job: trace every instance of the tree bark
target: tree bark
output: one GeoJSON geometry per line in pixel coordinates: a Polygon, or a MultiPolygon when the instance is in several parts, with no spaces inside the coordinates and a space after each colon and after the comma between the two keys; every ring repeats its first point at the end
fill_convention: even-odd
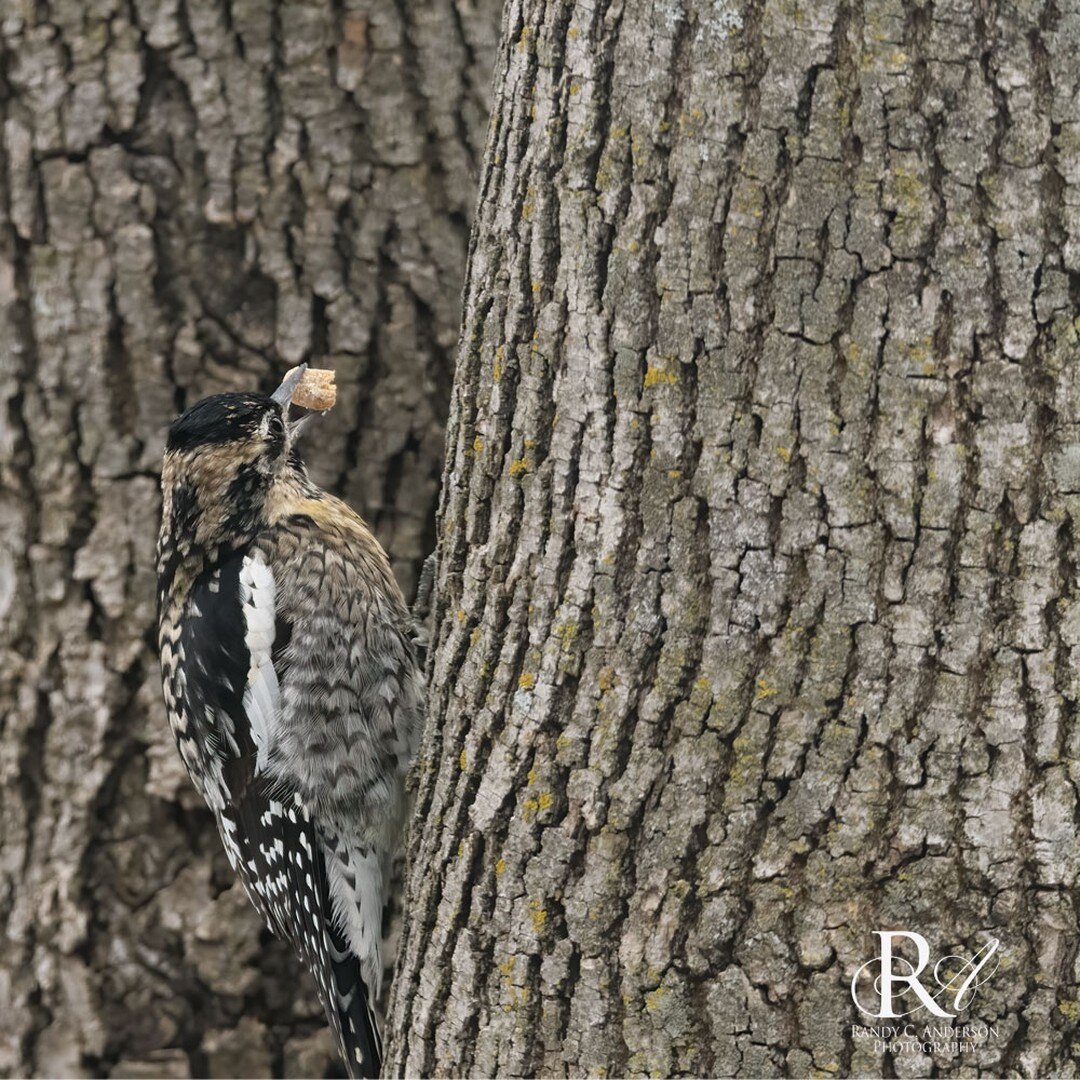
{"type": "Polygon", "coordinates": [[[159,508],[157,473],[167,425],[182,407],[213,391],[275,387],[286,367],[302,360],[338,369],[339,405],[308,437],[313,475],[364,513],[389,551],[406,591],[431,546],[467,240],[497,29],[497,0],[337,0],[153,0],[37,3],[13,0],[0,10],[0,705],[0,1075],[322,1075],[333,1055],[313,987],[284,946],[271,941],[229,871],[212,825],[182,770],[165,723],[154,644],[154,554],[159,508]]]}
{"type": "Polygon", "coordinates": [[[1080,20],[1057,4],[640,0],[510,0],[504,19],[448,434],[429,723],[421,756],[405,935],[393,997],[389,1071],[399,1075],[1072,1075],[1076,1070],[1080,608],[1074,522],[1080,511],[1080,351],[1073,307],[1080,295],[1080,20]],[[894,1054],[853,1039],[850,981],[884,927],[922,933],[938,957],[1000,938],[1005,960],[962,1019],[997,1025],[998,1037],[962,1053],[894,1054]]]}

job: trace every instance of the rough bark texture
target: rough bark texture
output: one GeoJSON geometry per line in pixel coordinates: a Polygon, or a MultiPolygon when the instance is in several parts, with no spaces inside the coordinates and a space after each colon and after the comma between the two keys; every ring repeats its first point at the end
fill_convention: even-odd
{"type": "Polygon", "coordinates": [[[269,941],[231,872],[168,737],[153,646],[153,552],[158,525],[157,472],[166,425],[181,407],[212,391],[275,386],[286,367],[305,358],[338,369],[339,405],[309,436],[308,457],[317,478],[367,514],[409,591],[419,558],[430,548],[467,240],[497,29],[497,0],[338,0],[54,0],[8,0],[0,9],[0,853],[0,1075],[322,1075],[330,1049],[315,994],[284,946],[269,941]]]}
{"type": "Polygon", "coordinates": [[[504,22],[448,439],[430,726],[422,755],[407,934],[393,1000],[394,1072],[478,1075],[1077,1074],[1077,781],[1080,624],[1075,521],[1080,511],[1080,349],[1074,304],[1080,297],[1080,13],[1062,3],[726,2],[720,0],[510,0],[504,22]],[[1005,963],[961,1020],[997,1024],[1000,1036],[972,1053],[883,1055],[852,1039],[851,974],[874,954],[876,928],[909,928],[925,935],[936,957],[1000,937],[1005,963]]]}

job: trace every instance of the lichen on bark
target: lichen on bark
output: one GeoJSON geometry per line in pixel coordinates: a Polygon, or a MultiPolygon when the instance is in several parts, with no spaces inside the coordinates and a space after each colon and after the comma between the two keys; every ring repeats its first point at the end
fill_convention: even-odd
{"type": "Polygon", "coordinates": [[[1076,668],[1077,359],[1077,15],[1054,4],[629,0],[582,5],[562,0],[511,0],[506,9],[465,301],[441,508],[432,712],[421,757],[406,932],[392,1010],[391,1070],[408,1075],[1073,1075],[1077,987],[1076,668]],[[977,996],[977,1019],[998,1026],[1000,1038],[963,1055],[884,1055],[849,1036],[856,1014],[847,985],[883,926],[917,929],[941,955],[1000,937],[1008,964],[977,996]]]}

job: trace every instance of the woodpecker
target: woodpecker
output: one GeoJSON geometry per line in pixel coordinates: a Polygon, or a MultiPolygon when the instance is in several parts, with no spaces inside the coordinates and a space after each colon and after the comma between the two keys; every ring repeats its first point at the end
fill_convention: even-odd
{"type": "Polygon", "coordinates": [[[302,370],[292,373],[274,394],[229,393],[203,399],[181,415],[169,429],[162,474],[163,514],[157,557],[160,662],[168,717],[183,763],[214,816],[229,861],[270,929],[291,942],[312,974],[350,1077],[377,1077],[381,1066],[381,1042],[373,1005],[380,993],[383,909],[406,812],[405,778],[420,734],[422,683],[413,623],[384,551],[357,513],[310,482],[296,449],[297,436],[312,414],[291,422],[289,404],[302,370]]]}

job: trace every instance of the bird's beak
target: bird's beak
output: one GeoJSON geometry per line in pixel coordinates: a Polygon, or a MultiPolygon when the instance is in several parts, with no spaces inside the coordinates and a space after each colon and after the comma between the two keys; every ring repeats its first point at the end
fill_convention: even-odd
{"type": "Polygon", "coordinates": [[[308,365],[304,362],[289,373],[278,388],[271,396],[272,400],[276,402],[286,414],[293,394],[303,377],[308,365]]]}
{"type": "Polygon", "coordinates": [[[288,439],[290,444],[297,440],[305,430],[314,413],[310,412],[287,424],[288,432],[288,439]]]}
{"type": "Polygon", "coordinates": [[[302,363],[288,374],[271,397],[281,408],[286,422],[289,444],[293,443],[303,432],[313,414],[309,412],[293,421],[289,421],[289,415],[292,396],[303,377],[308,367],[307,363],[302,363]]]}

